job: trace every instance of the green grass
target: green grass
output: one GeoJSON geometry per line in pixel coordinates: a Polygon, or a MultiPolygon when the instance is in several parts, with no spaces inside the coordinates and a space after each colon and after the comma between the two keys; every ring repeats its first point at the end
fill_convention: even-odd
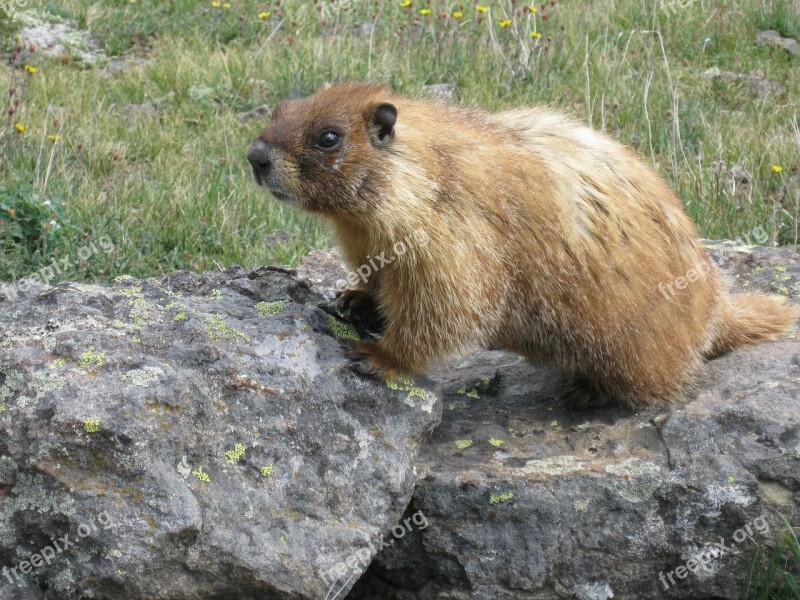
{"type": "MultiPolygon", "coordinates": [[[[89,244],[111,239],[114,252],[94,252],[65,275],[71,280],[108,280],[120,274],[151,276],[179,269],[206,270],[236,264],[251,267],[275,262],[292,264],[311,249],[332,245],[325,224],[276,202],[251,183],[244,150],[265,124],[266,118],[240,123],[236,113],[295,94],[308,94],[327,80],[370,79],[385,82],[408,94],[418,94],[427,83],[456,82],[460,102],[493,110],[523,104],[545,103],[569,112],[635,147],[675,188],[705,237],[746,238],[756,227],[767,232],[769,242],[796,245],[800,199],[799,58],[754,43],[755,32],[768,27],[797,36],[800,19],[790,0],[695,1],[675,10],[655,0],[618,0],[602,4],[586,0],[540,5],[536,14],[506,12],[510,1],[483,2],[491,10],[483,16],[465,2],[461,19],[451,18],[457,3],[434,0],[402,9],[399,1],[382,1],[379,15],[372,0],[346,0],[338,12],[335,3],[286,0],[279,4],[232,0],[229,9],[194,0],[64,0],[45,4],[29,2],[43,19],[65,20],[93,33],[107,58],[137,60],[121,72],[33,55],[27,60],[39,70],[34,74],[0,65],[0,98],[12,85],[21,101],[14,115],[0,122],[0,211],[0,280],[25,277],[53,259],[74,257],[89,244]],[[745,73],[760,72],[786,89],[783,95],[758,97],[742,81],[713,80],[702,75],[710,68],[745,73]],[[25,207],[48,199],[59,210],[39,217],[38,228],[21,239],[11,233],[25,207]],[[749,175],[749,185],[735,187],[726,172],[736,165],[749,175]],[[156,111],[125,111],[131,105],[150,104],[156,111]],[[499,21],[509,16],[513,24],[500,28],[499,21]],[[358,28],[374,23],[372,35],[358,28]],[[22,135],[13,128],[18,121],[26,128],[22,135]]],[[[0,15],[0,45],[11,52],[16,24],[0,15]]]]}
{"type": "Polygon", "coordinates": [[[800,544],[792,526],[786,518],[781,515],[783,530],[776,547],[767,555],[759,545],[753,557],[748,574],[748,583],[742,595],[742,600],[800,600],[800,544]]]}

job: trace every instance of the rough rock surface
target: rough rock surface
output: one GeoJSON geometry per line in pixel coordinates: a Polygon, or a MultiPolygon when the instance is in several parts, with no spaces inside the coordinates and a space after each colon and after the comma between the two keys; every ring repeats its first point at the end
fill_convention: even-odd
{"type": "Polygon", "coordinates": [[[0,600],[145,599],[323,599],[339,575],[345,574],[335,589],[345,593],[372,558],[371,542],[399,521],[415,487],[414,464],[420,441],[439,419],[440,405],[431,393],[401,383],[393,389],[349,372],[337,336],[351,336],[350,328],[317,306],[322,300],[288,270],[269,268],[249,273],[233,267],[222,273],[198,275],[178,272],[162,281],[124,279],[111,286],[64,284],[27,290],[0,286],[0,538],[0,600]]]}
{"type": "Polygon", "coordinates": [[[772,30],[767,30],[756,33],[756,43],[759,45],[769,45],[784,49],[786,51],[791,54],[800,55],[800,43],[796,40],[792,38],[783,38],[778,31],[772,30]]]}
{"type": "MultiPolygon", "coordinates": [[[[420,479],[408,513],[422,511],[430,526],[412,532],[381,553],[348,598],[355,600],[376,598],[425,600],[435,598],[489,600],[575,598],[579,600],[686,598],[738,599],[756,543],[769,545],[779,533],[776,510],[796,521],[800,506],[800,342],[789,336],[784,340],[734,352],[711,362],[693,401],[672,410],[643,410],[635,414],[616,407],[584,413],[569,412],[553,399],[566,382],[560,373],[532,366],[505,352],[488,352],[436,372],[431,377],[443,386],[443,420],[420,456],[420,479]]],[[[735,288],[768,290],[799,297],[800,257],[793,252],[725,242],[707,244],[735,288]]]]}
{"type": "MultiPolygon", "coordinates": [[[[737,598],[755,542],[769,546],[779,531],[774,510],[796,520],[800,503],[800,343],[793,337],[733,353],[711,362],[694,400],[672,410],[629,411],[615,407],[584,413],[568,412],[554,399],[567,381],[559,372],[531,365],[508,353],[491,351],[468,357],[432,372],[441,403],[428,391],[402,383],[391,389],[348,373],[336,338],[353,332],[317,305],[332,298],[343,271],[337,254],[317,251],[293,273],[278,268],[199,275],[176,274],[160,282],[122,281],[111,287],[68,284],[32,290],[14,301],[2,301],[18,292],[0,287],[0,563],[11,568],[66,534],[79,542],[27,576],[28,587],[0,587],[0,599],[156,599],[343,598],[376,549],[382,549],[347,597],[353,599],[477,599],[737,598]],[[443,406],[442,423],[429,439],[443,406]],[[96,523],[84,539],[80,529],[96,523]]],[[[727,242],[708,245],[735,287],[799,296],[800,257],[791,252],[727,242]]]]}

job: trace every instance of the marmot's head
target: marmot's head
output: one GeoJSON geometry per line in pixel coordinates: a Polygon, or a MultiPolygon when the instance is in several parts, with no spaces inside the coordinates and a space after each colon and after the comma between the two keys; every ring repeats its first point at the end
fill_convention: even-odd
{"type": "Polygon", "coordinates": [[[269,189],[277,199],[297,204],[305,209],[325,213],[357,215],[366,211],[384,188],[387,157],[394,135],[397,110],[388,100],[389,94],[384,87],[369,84],[345,83],[323,88],[310,97],[283,101],[275,107],[269,125],[249,148],[247,154],[256,183],[269,189]]]}

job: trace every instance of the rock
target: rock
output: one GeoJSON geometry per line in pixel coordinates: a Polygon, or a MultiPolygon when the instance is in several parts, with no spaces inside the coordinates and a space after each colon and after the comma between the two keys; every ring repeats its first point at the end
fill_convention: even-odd
{"type": "Polygon", "coordinates": [[[755,71],[749,74],[730,71],[721,71],[718,67],[714,67],[704,72],[704,77],[711,79],[721,79],[729,81],[737,81],[745,83],[751,93],[759,97],[776,96],[782,96],[786,94],[786,88],[782,84],[768,80],[761,71],[755,71]]]}
{"type": "Polygon", "coordinates": [[[778,31],[772,30],[757,32],[755,40],[758,45],[769,45],[783,49],[789,53],[795,55],[800,54],[800,45],[796,39],[782,37],[778,31]]]}
{"type": "MultiPolygon", "coordinates": [[[[770,546],[779,534],[776,510],[797,522],[800,494],[800,343],[793,337],[741,350],[712,361],[691,403],[668,410],[645,409],[633,414],[617,406],[586,413],[567,412],[555,398],[567,381],[559,372],[530,365],[511,354],[487,351],[431,374],[443,388],[444,415],[431,441],[424,446],[418,465],[420,480],[407,514],[424,513],[429,526],[408,533],[379,555],[347,598],[410,600],[442,598],[479,600],[635,598],[639,599],[690,598],[738,599],[756,543],[770,546]]],[[[764,289],[799,297],[800,256],[790,251],[747,246],[740,242],[708,243],[709,250],[739,289],[764,289]]]]}
{"type": "Polygon", "coordinates": [[[145,103],[143,104],[128,104],[123,107],[122,111],[125,118],[129,120],[134,119],[142,119],[146,120],[151,119],[158,119],[159,113],[157,106],[145,103]]]}
{"type": "MultiPolygon", "coordinates": [[[[371,558],[372,563],[347,598],[409,600],[739,598],[755,542],[769,548],[779,533],[776,511],[796,520],[800,503],[800,343],[792,336],[712,360],[690,403],[670,409],[630,411],[615,406],[583,413],[568,412],[556,399],[568,380],[556,370],[531,365],[513,354],[490,350],[435,368],[421,390],[404,384],[388,387],[350,374],[332,331],[348,336],[351,330],[317,305],[332,297],[345,273],[338,254],[318,251],[294,271],[275,268],[196,275],[178,273],[161,281],[121,281],[112,286],[36,284],[27,292],[0,285],[0,355],[0,563],[13,567],[51,543],[51,535],[78,534],[81,525],[96,525],[85,538],[27,576],[30,586],[0,588],[0,600],[34,599],[211,598],[343,598],[371,558]],[[443,406],[442,424],[426,442],[443,406]]],[[[791,251],[747,245],[766,236],[754,229],[742,241],[705,243],[734,286],[800,296],[800,257],[791,251]]]]}
{"type": "MultiPolygon", "coordinates": [[[[22,45],[27,48],[33,45],[36,49],[36,53],[48,57],[60,59],[73,59],[84,65],[89,66],[104,64],[107,60],[93,36],[87,31],[78,30],[71,24],[52,14],[44,15],[39,14],[34,11],[19,11],[13,15],[14,21],[22,25],[18,35],[22,45]]],[[[23,59],[30,62],[30,58],[24,55],[23,59]]]]}
{"type": "Polygon", "coordinates": [[[264,104],[247,111],[238,113],[237,114],[237,119],[241,122],[246,122],[250,120],[263,117],[268,118],[271,113],[271,108],[268,104],[264,104]]]}
{"type": "Polygon", "coordinates": [[[375,553],[376,539],[397,524],[412,495],[415,479],[413,468],[420,442],[437,423],[442,407],[431,392],[403,383],[391,387],[357,376],[348,370],[337,336],[351,336],[351,328],[318,306],[323,300],[290,270],[269,267],[248,273],[236,266],[223,272],[203,274],[176,273],[161,281],[120,278],[115,285],[0,286],[0,378],[0,565],[9,567],[0,580],[0,599],[123,600],[134,598],[182,600],[208,598],[320,600],[332,589],[344,596],[375,553]],[[10,571],[24,561],[26,573],[10,571]]]}
{"type": "Polygon", "coordinates": [[[455,83],[439,83],[424,86],[422,89],[423,93],[429,96],[436,97],[440,97],[449,100],[457,100],[457,87],[455,83]]]}

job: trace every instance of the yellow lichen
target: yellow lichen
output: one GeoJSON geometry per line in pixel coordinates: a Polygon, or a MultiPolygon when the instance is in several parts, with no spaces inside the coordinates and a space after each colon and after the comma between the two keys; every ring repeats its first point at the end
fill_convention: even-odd
{"type": "Polygon", "coordinates": [[[491,495],[489,500],[489,504],[492,505],[500,503],[506,502],[514,497],[514,494],[510,492],[502,494],[496,495],[491,495]]]}
{"type": "Polygon", "coordinates": [[[92,419],[85,419],[83,423],[83,427],[86,433],[95,433],[99,432],[101,424],[100,420],[92,419]]]}
{"type": "Polygon", "coordinates": [[[241,459],[244,456],[245,450],[244,444],[238,443],[234,445],[234,449],[225,452],[226,460],[229,464],[237,464],[241,459]]]}
{"type": "Polygon", "coordinates": [[[457,448],[462,450],[468,448],[473,445],[473,440],[469,439],[462,439],[460,440],[456,440],[454,443],[457,448]]]}
{"type": "Polygon", "coordinates": [[[285,309],[288,303],[284,301],[279,301],[269,302],[263,301],[265,302],[260,302],[254,305],[254,307],[260,316],[267,317],[275,316],[285,309]]]}

